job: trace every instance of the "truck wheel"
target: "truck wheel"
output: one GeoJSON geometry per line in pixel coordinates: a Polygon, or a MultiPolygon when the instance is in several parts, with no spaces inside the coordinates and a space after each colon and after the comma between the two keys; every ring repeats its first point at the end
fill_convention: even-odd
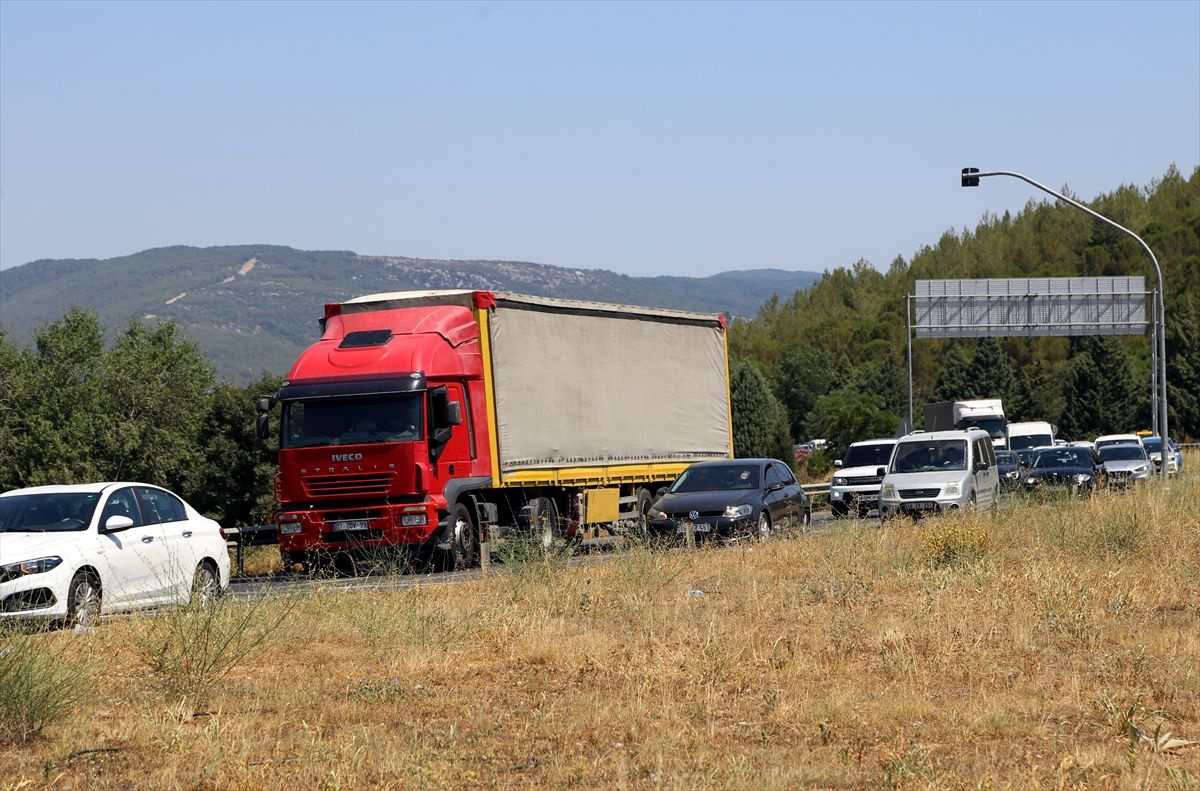
{"type": "Polygon", "coordinates": [[[566,536],[556,506],[551,498],[543,497],[538,497],[531,500],[529,506],[529,523],[534,535],[543,549],[550,549],[566,543],[566,536]]]}
{"type": "Polygon", "coordinates": [[[652,502],[652,497],[649,491],[645,489],[638,489],[637,494],[638,534],[641,541],[647,541],[650,536],[649,517],[648,513],[652,502]]]}
{"type": "Polygon", "coordinates": [[[463,503],[458,503],[450,510],[450,526],[453,532],[451,539],[451,549],[446,554],[446,565],[448,570],[461,570],[471,568],[478,564],[479,558],[478,534],[469,510],[463,503]]]}

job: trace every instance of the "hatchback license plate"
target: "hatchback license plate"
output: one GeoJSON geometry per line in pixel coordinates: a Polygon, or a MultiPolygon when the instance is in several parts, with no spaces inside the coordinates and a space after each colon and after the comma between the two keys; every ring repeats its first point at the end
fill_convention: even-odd
{"type": "Polygon", "coordinates": [[[344,521],[333,522],[332,527],[334,531],[364,531],[369,529],[369,520],[348,520],[344,521]]]}
{"type": "MultiPolygon", "coordinates": [[[[712,526],[708,523],[693,523],[692,527],[695,532],[711,532],[712,526]]],[[[685,525],[678,525],[676,529],[676,534],[681,534],[685,532],[685,525]]]]}

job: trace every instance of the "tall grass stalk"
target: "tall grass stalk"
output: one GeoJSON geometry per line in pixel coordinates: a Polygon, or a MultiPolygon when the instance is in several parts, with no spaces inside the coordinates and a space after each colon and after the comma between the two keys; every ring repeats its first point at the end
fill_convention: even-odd
{"type": "Polygon", "coordinates": [[[0,622],[0,745],[27,742],[41,734],[47,726],[65,718],[83,698],[88,685],[88,668],[69,653],[70,643],[61,636],[26,631],[0,622]]]}

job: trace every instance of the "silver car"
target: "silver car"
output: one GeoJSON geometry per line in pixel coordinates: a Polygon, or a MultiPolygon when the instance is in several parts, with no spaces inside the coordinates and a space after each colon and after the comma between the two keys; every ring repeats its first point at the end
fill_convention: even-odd
{"type": "Polygon", "coordinates": [[[1149,480],[1154,466],[1141,442],[1122,442],[1102,445],[1096,450],[1107,473],[1109,486],[1117,488],[1127,487],[1135,483],[1149,480]]]}

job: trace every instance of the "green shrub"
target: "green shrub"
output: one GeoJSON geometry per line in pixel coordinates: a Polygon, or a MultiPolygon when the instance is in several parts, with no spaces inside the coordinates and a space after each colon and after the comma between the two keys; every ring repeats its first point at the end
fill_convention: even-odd
{"type": "Polygon", "coordinates": [[[24,633],[0,624],[0,745],[26,743],[39,735],[46,726],[65,717],[83,697],[87,684],[87,668],[67,654],[71,643],[65,640],[54,646],[47,646],[51,638],[45,634],[24,633]]]}

